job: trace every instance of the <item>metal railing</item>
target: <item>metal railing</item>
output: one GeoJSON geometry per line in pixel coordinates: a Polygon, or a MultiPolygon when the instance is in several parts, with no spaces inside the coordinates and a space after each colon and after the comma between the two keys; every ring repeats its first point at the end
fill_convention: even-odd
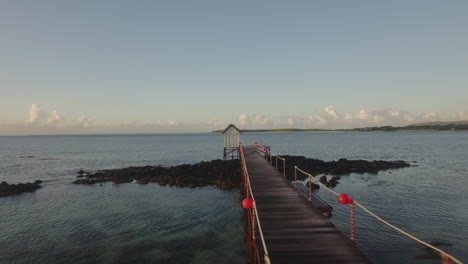
{"type": "Polygon", "coordinates": [[[241,171],[243,183],[244,198],[249,198],[253,200],[253,205],[251,209],[247,209],[247,222],[249,223],[247,226],[247,238],[249,247],[248,251],[251,263],[262,263],[260,260],[260,256],[256,242],[256,226],[258,226],[258,232],[260,236],[264,257],[263,255],[263,260],[265,264],[270,264],[268,249],[266,245],[260,220],[257,209],[255,200],[254,195],[251,188],[250,179],[248,171],[246,164],[243,150],[242,145],[239,145],[239,149],[241,166],[241,171]]]}

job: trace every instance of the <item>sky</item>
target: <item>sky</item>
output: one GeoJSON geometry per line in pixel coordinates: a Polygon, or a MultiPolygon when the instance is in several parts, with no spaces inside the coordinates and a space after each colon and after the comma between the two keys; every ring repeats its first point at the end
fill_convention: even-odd
{"type": "Polygon", "coordinates": [[[219,0],[179,1],[117,1],[93,0],[71,1],[0,0],[0,135],[122,133],[210,132],[232,123],[242,128],[346,128],[389,125],[398,126],[427,121],[468,120],[468,1],[399,0],[391,1],[228,1],[219,0]]]}

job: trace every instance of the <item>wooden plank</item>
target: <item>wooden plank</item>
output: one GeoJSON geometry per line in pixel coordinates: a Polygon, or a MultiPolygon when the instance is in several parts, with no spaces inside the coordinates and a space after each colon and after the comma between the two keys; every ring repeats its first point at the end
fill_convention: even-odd
{"type": "Polygon", "coordinates": [[[275,264],[282,263],[292,264],[301,263],[372,263],[350,240],[341,233],[317,207],[324,207],[329,206],[325,201],[316,199],[315,207],[308,202],[304,194],[300,192],[259,154],[254,147],[244,147],[244,152],[246,163],[255,200],[266,243],[270,256],[271,263],[275,264]]]}
{"type": "MultiPolygon", "coordinates": [[[[327,213],[330,218],[331,214],[331,213],[333,209],[331,205],[330,205],[325,201],[321,198],[313,191],[312,194],[312,206],[319,209],[322,213],[327,213]]],[[[309,190],[303,182],[297,182],[297,188],[300,193],[301,193],[307,200],[309,196],[309,190]]]]}

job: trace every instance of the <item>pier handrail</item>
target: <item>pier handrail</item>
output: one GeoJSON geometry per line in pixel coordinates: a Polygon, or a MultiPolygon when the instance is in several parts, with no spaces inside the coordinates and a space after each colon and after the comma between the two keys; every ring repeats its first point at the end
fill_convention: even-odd
{"type": "MultiPolygon", "coordinates": [[[[354,204],[361,208],[367,213],[385,225],[409,238],[425,246],[434,250],[440,254],[442,259],[442,264],[450,263],[450,260],[458,264],[464,264],[461,261],[443,250],[436,247],[422,240],[395,226],[377,215],[368,209],[362,204],[355,200],[351,200],[350,206],[351,208],[351,239],[354,244],[354,204]]],[[[316,179],[315,179],[313,175],[302,170],[298,167],[294,165],[295,175],[295,181],[297,181],[297,174],[296,170],[308,176],[311,183],[314,182],[329,192],[339,197],[341,194],[332,190],[322,183],[316,179]]],[[[254,144],[262,148],[260,151],[270,156],[270,161],[272,154],[278,157],[278,155],[270,151],[261,151],[265,149],[260,145],[254,144]]],[[[312,191],[310,183],[309,192],[309,202],[311,202],[311,193],[312,191]]]]}
{"type": "Polygon", "coordinates": [[[278,159],[282,160],[283,162],[283,174],[284,178],[286,176],[285,171],[285,165],[286,159],[281,157],[281,156],[275,153],[270,151],[270,153],[269,151],[270,159],[273,157],[275,157],[275,169],[278,170],[278,159]]]}
{"type": "MultiPolygon", "coordinates": [[[[264,252],[264,258],[265,264],[271,264],[267,247],[265,241],[263,231],[261,225],[260,219],[258,213],[254,196],[252,190],[250,182],[250,178],[248,172],[243,151],[242,145],[240,143],[239,146],[240,157],[242,169],[245,174],[245,182],[247,189],[247,193],[246,194],[248,198],[250,196],[253,201],[253,209],[252,207],[256,220],[256,222],[258,226],[258,231],[260,235],[261,240],[264,252]]],[[[257,255],[258,253],[258,248],[257,250],[257,255]]]]}
{"type": "Polygon", "coordinates": [[[268,156],[270,161],[270,164],[274,164],[273,163],[272,157],[275,157],[275,167],[277,171],[278,169],[278,159],[282,160],[283,162],[283,176],[286,177],[286,159],[275,153],[263,146],[255,142],[254,145],[256,145],[256,150],[268,156]]]}
{"type": "MultiPolygon", "coordinates": [[[[443,260],[444,256],[449,258],[453,261],[458,264],[463,264],[462,262],[453,256],[442,250],[420,239],[397,227],[385,220],[380,217],[368,209],[363,205],[357,201],[353,199],[353,204],[355,204],[366,212],[370,215],[376,219],[389,227],[410,238],[440,253],[443,260]]],[[[306,175],[308,175],[310,179],[322,187],[326,190],[338,196],[341,195],[340,194],[332,190],[313,177],[314,176],[302,170],[295,165],[294,168],[306,175]]]]}

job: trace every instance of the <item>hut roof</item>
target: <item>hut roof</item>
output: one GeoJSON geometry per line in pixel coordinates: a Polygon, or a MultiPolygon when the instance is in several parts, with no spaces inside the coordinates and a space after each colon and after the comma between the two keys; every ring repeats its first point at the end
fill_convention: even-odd
{"type": "Polygon", "coordinates": [[[231,124],[227,126],[222,132],[222,134],[225,134],[228,129],[229,131],[229,127],[230,129],[231,127],[238,131],[240,133],[242,133],[241,130],[238,129],[235,125],[231,124]]]}

